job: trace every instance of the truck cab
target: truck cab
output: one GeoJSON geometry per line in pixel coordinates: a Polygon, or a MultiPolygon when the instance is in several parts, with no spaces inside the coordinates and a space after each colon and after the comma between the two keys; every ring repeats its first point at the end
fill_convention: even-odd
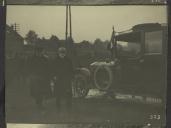
{"type": "Polygon", "coordinates": [[[151,94],[152,93],[158,95],[163,94],[166,89],[166,67],[167,61],[166,63],[167,57],[167,26],[156,23],[150,23],[148,24],[141,24],[133,26],[131,30],[126,32],[121,33],[116,36],[117,50],[117,59],[119,60],[120,66],[121,77],[120,84],[118,85],[121,89],[135,92],[151,94]]]}

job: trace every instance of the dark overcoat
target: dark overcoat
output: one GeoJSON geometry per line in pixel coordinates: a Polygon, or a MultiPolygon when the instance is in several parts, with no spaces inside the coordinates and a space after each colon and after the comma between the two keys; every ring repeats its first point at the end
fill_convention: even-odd
{"type": "Polygon", "coordinates": [[[58,57],[57,57],[54,62],[53,65],[54,63],[53,70],[54,76],[56,77],[54,91],[55,96],[64,96],[68,95],[72,96],[72,87],[71,82],[73,75],[73,65],[71,60],[67,57],[62,58],[58,57]]]}
{"type": "Polygon", "coordinates": [[[35,98],[47,98],[51,96],[50,79],[49,70],[48,66],[49,68],[48,62],[46,58],[42,56],[34,56],[30,58],[28,62],[28,68],[27,70],[29,74],[30,80],[30,92],[31,96],[33,96],[35,98]]]}

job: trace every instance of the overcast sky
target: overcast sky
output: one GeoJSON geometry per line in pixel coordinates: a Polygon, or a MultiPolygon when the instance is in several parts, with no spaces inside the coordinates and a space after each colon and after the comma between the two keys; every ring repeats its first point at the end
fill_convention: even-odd
{"type": "MultiPolygon", "coordinates": [[[[116,31],[122,31],[130,28],[134,25],[142,23],[153,23],[151,22],[166,23],[167,21],[167,10],[166,6],[151,6],[146,6],[72,6],[72,19],[73,37],[76,42],[81,42],[79,41],[86,40],[93,41],[97,38],[104,40],[109,40],[111,35],[112,29],[113,24],[116,31]]],[[[11,5],[7,7],[7,24],[12,24],[16,22],[20,27],[19,33],[24,37],[29,30],[33,30],[41,37],[49,38],[52,34],[57,35],[60,39],[64,39],[65,35],[65,7],[63,6],[19,6],[11,5]]]]}

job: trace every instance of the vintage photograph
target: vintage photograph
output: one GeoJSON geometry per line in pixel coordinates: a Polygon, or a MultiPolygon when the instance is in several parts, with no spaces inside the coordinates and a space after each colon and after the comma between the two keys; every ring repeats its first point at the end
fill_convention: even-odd
{"type": "MultiPolygon", "coordinates": [[[[163,5],[153,6],[73,6],[69,5],[63,6],[27,6],[7,5],[5,53],[5,63],[6,109],[6,121],[9,123],[8,128],[15,128],[15,123],[30,124],[45,124],[68,123],[90,123],[89,128],[94,127],[101,127],[101,125],[96,126],[92,123],[113,124],[108,127],[123,128],[134,128],[136,124],[138,128],[165,128],[166,104],[167,74],[167,31],[168,27],[167,22],[167,6],[163,5]]],[[[57,127],[51,125],[47,128],[52,128],[57,127]]]]}

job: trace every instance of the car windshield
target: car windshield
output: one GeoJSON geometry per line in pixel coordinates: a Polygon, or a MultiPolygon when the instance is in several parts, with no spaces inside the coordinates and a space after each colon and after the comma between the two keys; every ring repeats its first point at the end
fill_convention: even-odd
{"type": "Polygon", "coordinates": [[[161,54],[162,52],[162,41],[163,37],[162,39],[163,34],[161,30],[160,31],[156,31],[148,32],[145,33],[145,54],[161,54]]]}
{"type": "Polygon", "coordinates": [[[137,57],[140,53],[140,43],[132,42],[117,41],[117,51],[119,56],[132,57],[137,57]]]}

